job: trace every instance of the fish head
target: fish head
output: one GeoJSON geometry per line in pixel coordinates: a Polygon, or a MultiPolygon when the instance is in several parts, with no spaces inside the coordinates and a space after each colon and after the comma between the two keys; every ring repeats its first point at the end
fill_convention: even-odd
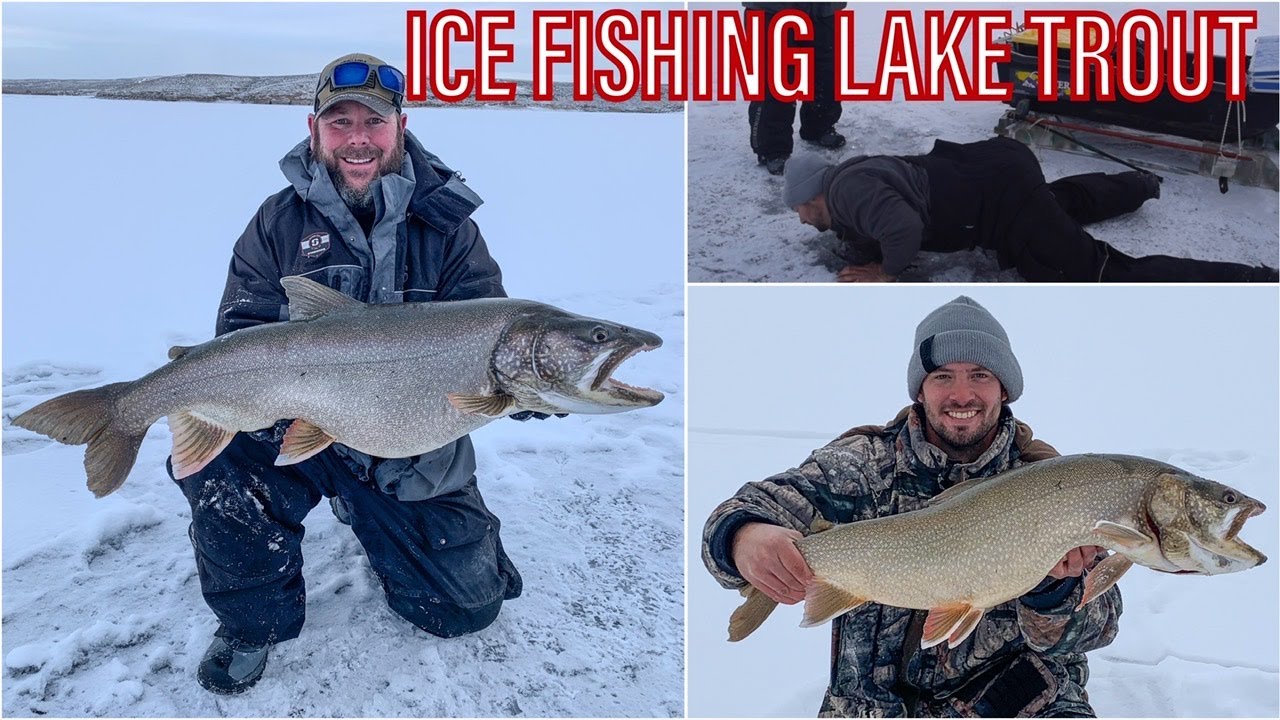
{"type": "Polygon", "coordinates": [[[622,363],[638,353],[656,349],[662,345],[662,339],[655,334],[616,323],[568,313],[549,306],[541,306],[511,324],[495,352],[494,366],[500,387],[514,397],[520,408],[552,413],[606,414],[653,406],[665,399],[663,393],[647,388],[631,386],[612,377],[622,363]]]}
{"type": "Polygon", "coordinates": [[[1236,572],[1254,567],[1266,561],[1266,556],[1237,537],[1245,522],[1251,517],[1261,514],[1266,509],[1264,504],[1231,487],[1181,471],[1161,475],[1157,480],[1157,487],[1150,497],[1147,510],[1148,520],[1158,536],[1161,553],[1179,572],[1209,575],[1236,572]]]}

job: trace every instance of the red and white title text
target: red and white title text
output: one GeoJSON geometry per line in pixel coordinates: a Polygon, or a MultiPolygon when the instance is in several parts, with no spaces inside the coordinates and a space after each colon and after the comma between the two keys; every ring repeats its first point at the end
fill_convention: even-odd
{"type": "MultiPolygon", "coordinates": [[[[778,12],[766,24],[764,12],[724,10],[538,10],[532,11],[532,96],[537,102],[556,99],[555,72],[568,70],[573,100],[652,101],[757,100],[770,93],[781,99],[804,100],[814,97],[814,26],[807,14],[791,11],[778,12]]],[[[1245,33],[1257,27],[1257,12],[1219,7],[1191,11],[1135,9],[1118,18],[1099,11],[1030,9],[1017,18],[1022,28],[1061,42],[1038,42],[1039,100],[1053,100],[1059,82],[1069,83],[1070,100],[1150,100],[1166,91],[1183,102],[1205,99],[1215,82],[1224,83],[1227,100],[1242,100],[1246,84],[1245,33]],[[1056,60],[1057,43],[1068,49],[1070,71],[1061,71],[1056,60]],[[1214,54],[1226,58],[1223,77],[1215,77],[1214,54]]],[[[859,53],[855,42],[856,12],[844,9],[835,15],[834,96],[839,100],[941,100],[946,92],[956,100],[1009,100],[1013,85],[999,82],[993,65],[1010,60],[1008,37],[1015,23],[1013,12],[994,10],[923,11],[889,10],[884,15],[875,53],[859,53]],[[859,67],[854,58],[875,57],[874,67],[859,67]]],[[[516,60],[516,44],[508,38],[517,30],[515,10],[428,11],[407,11],[407,99],[417,101],[433,97],[445,101],[515,101],[516,82],[500,79],[516,60]]]]}

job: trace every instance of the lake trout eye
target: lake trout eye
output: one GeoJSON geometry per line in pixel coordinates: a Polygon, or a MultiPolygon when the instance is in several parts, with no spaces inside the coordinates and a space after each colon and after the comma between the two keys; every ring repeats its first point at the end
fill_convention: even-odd
{"type": "Polygon", "coordinates": [[[1237,497],[1235,493],[1231,491],[1226,491],[1222,498],[1223,502],[1229,504],[1233,504],[1237,502],[1237,497]]]}
{"type": "Polygon", "coordinates": [[[603,343],[609,339],[609,335],[606,329],[598,327],[593,330],[593,340],[598,343],[603,343]]]}

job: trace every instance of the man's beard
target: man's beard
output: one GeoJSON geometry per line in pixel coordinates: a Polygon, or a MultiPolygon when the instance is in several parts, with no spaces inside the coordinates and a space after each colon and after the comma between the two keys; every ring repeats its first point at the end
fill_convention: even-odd
{"type": "Polygon", "coordinates": [[[374,194],[380,189],[380,177],[400,171],[404,150],[404,137],[403,130],[398,130],[395,150],[386,156],[379,159],[380,151],[372,146],[364,150],[344,149],[331,154],[320,147],[318,138],[312,137],[312,155],[320,159],[328,170],[335,187],[343,201],[354,211],[368,211],[374,207],[374,194]],[[373,157],[378,164],[378,176],[372,179],[363,187],[357,187],[349,184],[339,165],[340,158],[361,159],[373,157]]]}
{"type": "MultiPolygon", "coordinates": [[[[985,443],[999,422],[999,412],[992,415],[990,420],[972,429],[961,431],[946,427],[944,411],[926,407],[925,420],[929,427],[941,442],[939,447],[950,456],[957,458],[967,458],[967,462],[977,458],[985,449],[985,443]]],[[[969,408],[948,408],[952,410],[964,410],[969,408]]],[[[985,409],[979,415],[985,414],[985,409]]]]}

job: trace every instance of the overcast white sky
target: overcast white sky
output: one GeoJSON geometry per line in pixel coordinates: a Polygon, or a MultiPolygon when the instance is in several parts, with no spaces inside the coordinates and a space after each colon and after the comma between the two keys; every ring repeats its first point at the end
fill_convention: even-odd
{"type": "MultiPolygon", "coordinates": [[[[684,7],[680,2],[579,4],[489,3],[99,3],[3,3],[3,78],[35,78],[93,79],[200,73],[248,75],[286,75],[315,73],[334,57],[351,51],[367,51],[401,67],[405,61],[406,10],[419,9],[433,13],[448,6],[463,9],[515,9],[516,29],[500,34],[500,40],[515,43],[514,62],[503,67],[505,78],[530,77],[532,11],[538,7],[621,8],[634,11],[657,5],[669,9],[684,7]]],[[[1258,9],[1260,32],[1275,33],[1280,16],[1276,3],[1237,2],[1231,6],[1258,9]]],[[[1085,3],[1117,16],[1138,5],[1085,3]]],[[[972,9],[992,4],[919,3],[928,7],[972,9]]],[[[1187,4],[1143,5],[1162,11],[1204,6],[1187,4]]],[[[740,7],[739,3],[698,3],[697,7],[740,7]]],[[[566,77],[567,67],[558,67],[557,78],[566,77]]],[[[1065,7],[1073,3],[1049,0],[1050,4],[1065,7]]],[[[458,63],[467,52],[455,56],[458,63]]],[[[1252,32],[1247,47],[1252,51],[1252,32]]]]}
{"type": "MultiPolygon", "coordinates": [[[[1196,447],[1208,432],[1226,447],[1273,447],[1280,428],[1275,407],[1278,319],[1275,287],[1146,286],[910,286],[856,287],[823,285],[807,287],[691,287],[688,294],[689,431],[761,431],[809,434],[816,448],[854,425],[886,422],[911,401],[905,384],[915,326],[928,312],[964,293],[985,306],[1004,325],[1024,374],[1026,393],[1011,407],[1045,439],[1071,437],[1060,452],[1136,452],[1155,447],[1196,447]]],[[[756,480],[786,468],[760,468],[756,480]]],[[[700,480],[690,471],[691,487],[700,480]]]]}
{"type": "Polygon", "coordinates": [[[540,7],[638,10],[653,6],[630,3],[589,4],[467,3],[23,3],[3,3],[3,76],[10,79],[31,78],[91,79],[203,73],[264,76],[317,73],[329,60],[351,51],[369,52],[403,69],[406,57],[406,10],[426,10],[430,15],[447,7],[463,9],[515,9],[515,29],[501,34],[499,40],[515,44],[513,63],[502,66],[504,78],[530,77],[532,11],[540,7]]]}

